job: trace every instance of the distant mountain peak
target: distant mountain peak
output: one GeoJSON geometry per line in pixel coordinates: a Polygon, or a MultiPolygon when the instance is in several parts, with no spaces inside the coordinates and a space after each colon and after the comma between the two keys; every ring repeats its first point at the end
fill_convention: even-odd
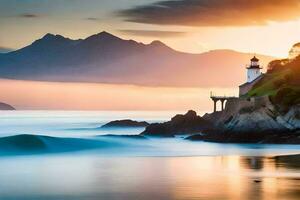
{"type": "Polygon", "coordinates": [[[158,40],[155,40],[150,43],[152,45],[166,45],[164,43],[158,40]]]}
{"type": "Polygon", "coordinates": [[[46,40],[59,39],[68,39],[62,36],[57,34],[58,35],[50,34],[52,33],[47,33],[42,39],[46,40]]]}
{"type": "Polygon", "coordinates": [[[95,34],[85,39],[86,40],[102,40],[100,39],[105,40],[122,40],[122,39],[112,34],[105,31],[103,31],[97,34],[95,34]]]}
{"type": "Polygon", "coordinates": [[[115,37],[117,37],[112,34],[108,32],[104,31],[101,32],[96,35],[103,36],[115,37]]]}
{"type": "Polygon", "coordinates": [[[164,47],[171,48],[169,47],[164,43],[158,40],[155,40],[151,42],[150,45],[150,46],[159,47],[164,47]]]}
{"type": "Polygon", "coordinates": [[[51,33],[49,33],[45,34],[42,38],[46,38],[44,39],[49,38],[55,37],[55,35],[51,33]]]}
{"type": "MultiPolygon", "coordinates": [[[[32,45],[22,48],[25,49],[35,49],[35,51],[40,51],[43,49],[57,49],[62,47],[63,46],[65,47],[77,41],[66,38],[60,35],[55,35],[51,33],[48,33],[41,38],[33,42],[32,45]]],[[[18,49],[17,51],[19,51],[18,49]]]]}

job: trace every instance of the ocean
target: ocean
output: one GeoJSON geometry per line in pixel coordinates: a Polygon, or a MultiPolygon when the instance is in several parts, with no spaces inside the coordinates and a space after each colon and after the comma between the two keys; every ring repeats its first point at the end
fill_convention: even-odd
{"type": "Polygon", "coordinates": [[[153,122],[165,122],[177,113],[185,113],[176,111],[160,111],[156,112],[144,111],[19,111],[0,111],[0,199],[17,200],[35,199],[39,200],[48,199],[96,200],[101,199],[131,200],[174,199],[178,200],[211,199],[299,199],[300,191],[300,159],[279,159],[277,155],[285,155],[300,154],[300,145],[235,144],[223,144],[204,142],[195,142],[184,140],[184,135],[176,138],[150,138],[146,139],[104,136],[108,135],[136,135],[143,131],[143,128],[99,128],[104,124],[112,120],[125,119],[153,122]]]}

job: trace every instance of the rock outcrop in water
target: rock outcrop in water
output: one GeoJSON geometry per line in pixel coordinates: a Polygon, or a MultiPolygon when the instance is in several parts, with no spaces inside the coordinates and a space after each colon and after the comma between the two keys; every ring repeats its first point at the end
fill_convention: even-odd
{"type": "Polygon", "coordinates": [[[199,133],[206,130],[209,130],[211,126],[210,125],[211,123],[203,118],[197,115],[198,114],[194,111],[190,110],[184,115],[177,115],[171,119],[172,120],[164,123],[158,123],[152,124],[147,127],[146,127],[145,131],[141,133],[142,135],[155,136],[172,137],[176,135],[179,135],[195,133],[199,133]]]}
{"type": "Polygon", "coordinates": [[[146,127],[150,124],[149,123],[144,121],[140,122],[132,120],[127,119],[125,120],[120,120],[112,121],[100,127],[103,128],[120,127],[124,128],[129,127],[127,128],[134,127],[146,127]]]}
{"type": "Polygon", "coordinates": [[[8,104],[0,102],[0,110],[14,110],[16,109],[12,106],[8,104]]]}
{"type": "Polygon", "coordinates": [[[279,113],[275,107],[270,101],[268,97],[246,99],[238,98],[229,100],[224,111],[217,112],[210,114],[205,114],[203,117],[197,116],[196,112],[190,111],[185,115],[178,115],[171,119],[171,121],[159,124],[150,124],[141,135],[160,136],[168,137],[183,134],[195,134],[186,138],[194,141],[195,140],[202,140],[207,141],[222,142],[271,143],[288,143],[295,144],[300,143],[300,133],[298,132],[300,129],[300,106],[297,105],[290,108],[288,112],[284,113],[279,113]]]}

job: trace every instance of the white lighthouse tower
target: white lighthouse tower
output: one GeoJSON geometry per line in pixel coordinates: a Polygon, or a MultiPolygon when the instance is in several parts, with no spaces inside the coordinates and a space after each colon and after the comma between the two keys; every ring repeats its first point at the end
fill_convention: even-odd
{"type": "Polygon", "coordinates": [[[261,69],[262,69],[259,64],[259,59],[254,56],[251,60],[250,66],[248,67],[247,68],[247,83],[250,83],[257,79],[257,78],[261,76],[262,72],[261,74],[261,69]]]}

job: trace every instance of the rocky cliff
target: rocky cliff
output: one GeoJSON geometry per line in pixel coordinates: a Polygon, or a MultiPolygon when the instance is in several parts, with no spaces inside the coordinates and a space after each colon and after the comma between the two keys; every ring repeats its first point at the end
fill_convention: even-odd
{"type": "Polygon", "coordinates": [[[196,140],[201,140],[219,142],[248,142],[255,143],[259,142],[264,143],[300,143],[300,106],[296,105],[292,107],[285,113],[278,112],[275,106],[271,102],[267,96],[247,99],[241,98],[232,99],[227,102],[226,107],[224,111],[217,112],[210,114],[205,114],[203,117],[197,116],[196,112],[190,111],[184,115],[177,115],[170,121],[160,124],[153,124],[148,126],[142,135],[159,136],[167,136],[167,137],[184,134],[191,135],[187,137],[187,139],[196,140]]]}
{"type": "Polygon", "coordinates": [[[268,131],[279,132],[286,132],[295,131],[300,128],[300,106],[298,105],[289,108],[288,112],[284,113],[280,113],[276,108],[270,101],[268,96],[263,97],[259,97],[246,99],[242,98],[231,99],[227,102],[226,107],[224,111],[205,115],[204,118],[214,123],[215,128],[223,132],[239,133],[264,132],[268,131]]]}
{"type": "Polygon", "coordinates": [[[203,118],[213,124],[213,129],[209,132],[204,132],[199,135],[194,135],[188,138],[192,140],[202,140],[218,142],[245,142],[258,143],[256,142],[265,143],[300,143],[300,105],[291,106],[288,111],[284,113],[279,112],[277,108],[273,105],[267,96],[264,97],[259,97],[247,99],[239,98],[229,100],[224,111],[210,114],[206,114],[203,118]]]}

